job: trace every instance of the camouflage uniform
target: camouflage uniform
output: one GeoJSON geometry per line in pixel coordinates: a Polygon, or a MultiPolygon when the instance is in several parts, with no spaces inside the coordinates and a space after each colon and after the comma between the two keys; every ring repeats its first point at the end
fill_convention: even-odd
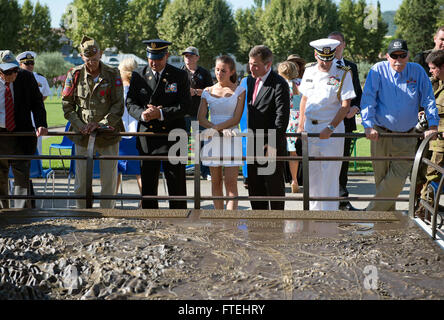
{"type": "MultiPolygon", "coordinates": [[[[99,62],[100,73],[95,80],[87,71],[85,64],[73,68],[68,72],[63,92],[62,103],[65,118],[71,123],[68,131],[80,132],[82,128],[89,123],[96,122],[102,127],[111,127],[113,132],[125,132],[122,120],[124,109],[123,88],[119,70],[99,62]]],[[[101,182],[103,195],[116,195],[117,175],[117,160],[105,160],[100,162],[101,172],[101,182]]],[[[95,148],[100,155],[118,155],[120,136],[115,136],[100,134],[96,137],[95,148]]],[[[75,190],[76,194],[85,195],[86,161],[76,161],[76,181],[75,190]]],[[[95,57],[100,50],[93,39],[84,36],[81,46],[81,52],[86,57],[95,57]]],[[[69,137],[76,144],[76,154],[86,154],[89,136],[85,135],[69,137]]],[[[108,208],[113,208],[116,200],[101,200],[101,207],[108,208]]],[[[85,200],[80,200],[76,202],[79,208],[85,207],[85,200]]]]}
{"type": "MultiPolygon", "coordinates": [[[[434,92],[436,103],[437,108],[440,119],[438,130],[440,133],[444,133],[444,81],[433,79],[431,79],[434,92]]],[[[440,138],[430,141],[429,150],[433,152],[432,154],[431,161],[443,167],[444,165],[444,138],[440,138]]],[[[421,192],[421,198],[426,199],[426,195],[428,184],[433,181],[439,182],[440,175],[438,171],[431,167],[427,167],[427,173],[426,178],[427,182],[425,183],[421,192]]]]}

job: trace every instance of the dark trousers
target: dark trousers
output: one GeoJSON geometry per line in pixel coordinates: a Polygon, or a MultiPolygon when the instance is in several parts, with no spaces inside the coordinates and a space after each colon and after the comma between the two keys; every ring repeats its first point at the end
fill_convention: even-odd
{"type": "MultiPolygon", "coordinates": [[[[258,172],[259,166],[256,164],[248,164],[248,186],[249,196],[285,196],[284,169],[284,162],[277,162],[275,172],[271,175],[259,175],[258,172]]],[[[278,210],[284,210],[285,205],[285,201],[250,201],[251,203],[252,209],[257,210],[278,210]]]]}
{"type": "MultiPolygon", "coordinates": [[[[0,195],[8,195],[9,187],[9,167],[11,167],[14,178],[14,195],[28,195],[30,186],[30,166],[31,162],[28,160],[0,160],[0,195]]],[[[23,137],[0,137],[0,154],[7,155],[20,155],[29,154],[29,152],[25,151],[26,148],[31,150],[27,144],[30,143],[29,139],[23,139],[23,137]]],[[[18,199],[20,200],[14,200],[14,208],[23,208],[30,207],[31,202],[26,200],[18,199]]],[[[0,209],[5,209],[9,208],[9,201],[5,199],[6,200],[0,200],[0,209]]]]}
{"type": "MultiPolygon", "coordinates": [[[[142,189],[142,195],[158,195],[158,187],[161,164],[167,181],[168,191],[169,196],[186,196],[186,184],[185,165],[181,164],[173,165],[168,161],[142,161],[141,169],[142,189]]],[[[186,200],[177,200],[179,201],[169,200],[169,209],[187,209],[187,204],[186,200]]],[[[149,209],[158,209],[158,200],[142,200],[142,208],[149,209]]]]}
{"type": "MultiPolygon", "coordinates": [[[[342,197],[348,197],[349,193],[347,187],[348,179],[349,161],[343,161],[342,164],[339,179],[339,196],[342,197]]],[[[344,141],[344,151],[343,155],[348,158],[351,154],[351,146],[352,138],[345,138],[344,141]]],[[[349,201],[341,201],[341,204],[345,204],[349,201]]]]}

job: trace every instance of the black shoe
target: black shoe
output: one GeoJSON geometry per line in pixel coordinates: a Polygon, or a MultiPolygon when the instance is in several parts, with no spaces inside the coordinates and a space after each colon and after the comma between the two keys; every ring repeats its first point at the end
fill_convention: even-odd
{"type": "Polygon", "coordinates": [[[352,206],[350,202],[348,202],[343,204],[341,203],[339,206],[339,210],[346,211],[363,211],[352,206]]]}

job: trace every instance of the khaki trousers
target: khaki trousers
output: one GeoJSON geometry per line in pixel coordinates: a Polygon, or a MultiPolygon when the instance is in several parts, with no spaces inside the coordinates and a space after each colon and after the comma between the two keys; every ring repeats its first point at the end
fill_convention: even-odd
{"type": "MultiPolygon", "coordinates": [[[[428,186],[432,181],[439,182],[441,175],[438,171],[433,168],[434,167],[428,166],[430,167],[427,167],[426,181],[421,191],[421,198],[423,199],[427,199],[427,190],[428,186]]],[[[443,152],[433,151],[431,159],[432,162],[442,167],[444,166],[444,154],[443,152]]]]}
{"type": "MultiPolygon", "coordinates": [[[[101,195],[116,195],[117,179],[117,168],[118,160],[100,160],[100,167],[101,195]]],[[[75,182],[74,191],[76,195],[85,195],[86,191],[86,160],[76,160],[75,182]]],[[[96,146],[94,152],[98,152],[101,155],[110,155],[117,156],[119,152],[119,142],[112,145],[104,147],[100,147],[96,146]]],[[[100,200],[100,208],[115,208],[115,200],[100,200]]],[[[87,148],[76,144],[75,146],[76,150],[76,155],[87,155],[87,148]]],[[[77,200],[77,208],[86,208],[86,200],[77,200]]]]}
{"type": "MultiPolygon", "coordinates": [[[[373,165],[376,191],[375,197],[398,197],[404,186],[407,177],[413,165],[413,161],[393,160],[387,161],[373,161],[373,165]]],[[[380,138],[376,141],[371,141],[371,156],[375,157],[390,156],[394,157],[405,156],[414,156],[416,148],[417,138],[380,138]]],[[[366,209],[368,211],[394,211],[396,207],[396,201],[372,201],[366,209]]],[[[379,133],[387,133],[383,128],[375,127],[379,133]]]]}

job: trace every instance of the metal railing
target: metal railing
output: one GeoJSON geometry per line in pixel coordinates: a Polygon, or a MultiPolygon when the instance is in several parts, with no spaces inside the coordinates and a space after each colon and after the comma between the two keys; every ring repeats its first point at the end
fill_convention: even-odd
{"type": "MultiPolygon", "coordinates": [[[[266,197],[262,196],[202,196],[200,185],[200,161],[220,159],[221,158],[200,158],[200,136],[198,132],[193,134],[195,142],[194,157],[175,157],[180,160],[193,161],[194,165],[194,196],[178,196],[104,195],[94,195],[92,189],[94,160],[167,160],[172,157],[164,156],[96,156],[94,150],[96,136],[104,134],[126,136],[132,136],[167,137],[167,133],[162,134],[149,132],[125,133],[93,132],[89,137],[86,156],[11,155],[0,155],[0,159],[13,159],[17,160],[46,159],[57,160],[70,159],[87,161],[86,192],[85,196],[78,195],[64,196],[46,195],[10,196],[0,196],[0,199],[81,199],[86,200],[86,208],[92,208],[94,200],[104,199],[125,200],[142,200],[146,199],[167,200],[185,200],[194,202],[194,209],[200,209],[202,200],[241,200],[274,201],[303,201],[303,210],[309,210],[309,201],[317,200],[326,201],[406,201],[412,201],[411,197],[313,197],[309,196],[309,161],[380,161],[393,160],[414,161],[416,157],[342,157],[311,157],[308,153],[308,137],[319,137],[319,134],[309,133],[287,133],[286,137],[297,137],[301,139],[302,145],[302,156],[276,156],[272,161],[283,161],[296,160],[301,161],[303,174],[303,196],[266,197]]],[[[380,138],[389,137],[401,138],[410,137],[420,138],[424,135],[416,133],[379,133],[380,138]]],[[[348,138],[361,138],[366,136],[362,133],[332,133],[331,138],[343,137],[348,138]]],[[[82,134],[70,132],[49,132],[47,136],[73,136],[82,134]]],[[[5,133],[1,132],[0,136],[10,135],[21,136],[33,136],[33,133],[5,133]]],[[[248,157],[233,157],[223,160],[252,160],[248,157]]],[[[248,133],[239,133],[236,137],[248,137],[248,133]]],[[[267,157],[253,157],[257,160],[271,159],[267,157]]]]}
{"type": "Polygon", "coordinates": [[[428,149],[430,141],[435,137],[433,136],[427,136],[420,145],[416,153],[411,176],[411,181],[409,197],[409,215],[412,219],[416,217],[416,212],[415,212],[419,205],[424,206],[425,210],[431,213],[431,221],[427,221],[431,224],[432,237],[435,241],[437,232],[441,232],[441,236],[444,236],[443,230],[439,229],[437,225],[437,219],[439,212],[439,204],[444,184],[444,168],[436,164],[423,156],[428,149]],[[419,173],[420,173],[421,164],[424,164],[433,168],[440,173],[439,183],[432,200],[432,205],[426,200],[420,197],[418,200],[418,195],[416,191],[416,187],[419,173]]]}

